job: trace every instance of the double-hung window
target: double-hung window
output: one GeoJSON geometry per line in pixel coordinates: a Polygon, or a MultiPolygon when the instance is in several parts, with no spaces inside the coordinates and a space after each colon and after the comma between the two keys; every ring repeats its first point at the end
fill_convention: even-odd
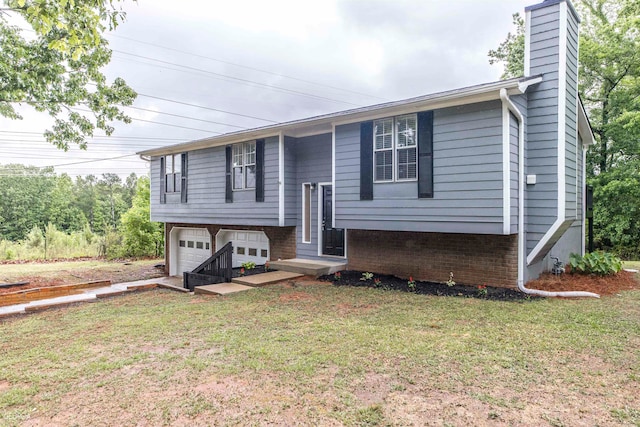
{"type": "Polygon", "coordinates": [[[181,154],[175,154],[173,155],[167,155],[165,158],[165,192],[168,193],[181,192],[181,154]]]}
{"type": "Polygon", "coordinates": [[[233,190],[252,189],[256,187],[256,146],[255,142],[239,144],[233,145],[232,159],[233,167],[233,190]]]}
{"type": "Polygon", "coordinates": [[[411,114],[390,118],[375,120],[373,125],[374,151],[374,182],[413,181],[417,180],[417,118],[416,114],[411,114]]]}

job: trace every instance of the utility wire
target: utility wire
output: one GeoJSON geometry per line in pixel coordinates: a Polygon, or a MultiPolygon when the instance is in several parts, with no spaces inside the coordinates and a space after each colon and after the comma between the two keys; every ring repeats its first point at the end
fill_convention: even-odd
{"type": "MultiPolygon", "coordinates": [[[[131,119],[135,121],[144,122],[148,123],[161,125],[173,127],[185,129],[192,130],[200,131],[209,133],[222,134],[222,132],[219,132],[190,127],[154,121],[143,119],[136,118],[132,117],[131,119]]],[[[92,113],[92,110],[83,109],[75,107],[70,107],[73,109],[81,112],[92,113]]]]}
{"type": "MultiPolygon", "coordinates": [[[[120,140],[142,140],[175,141],[184,141],[184,138],[177,138],[155,137],[141,137],[131,136],[127,137],[123,136],[115,136],[98,135],[90,138],[97,139],[120,140]]],[[[20,131],[12,131],[0,130],[0,134],[2,133],[17,134],[22,134],[42,136],[43,134],[42,132],[20,131]]]]}
{"type": "Polygon", "coordinates": [[[208,123],[216,124],[241,129],[247,128],[243,126],[234,125],[226,123],[208,120],[201,119],[170,113],[153,110],[140,107],[127,106],[124,108],[129,108],[137,110],[145,111],[149,112],[181,118],[197,121],[208,123]]]}
{"type": "Polygon", "coordinates": [[[235,81],[239,83],[263,87],[270,89],[305,97],[330,101],[355,106],[361,106],[363,105],[313,94],[306,92],[295,90],[273,85],[262,83],[247,79],[227,75],[195,67],[179,64],[150,57],[112,49],[112,51],[121,54],[139,58],[159,63],[195,71],[235,81]]]}
{"type": "Polygon", "coordinates": [[[237,116],[249,118],[264,121],[274,123],[278,123],[277,121],[254,116],[237,113],[227,111],[204,106],[196,104],[187,103],[182,101],[179,101],[161,97],[145,94],[138,92],[137,95],[139,96],[163,101],[183,105],[199,108],[209,110],[237,116]]]}
{"type": "Polygon", "coordinates": [[[312,81],[299,78],[262,69],[231,62],[191,52],[147,42],[124,36],[113,34],[109,34],[109,36],[128,40],[138,43],[156,47],[209,60],[224,64],[259,72],[275,76],[289,79],[305,83],[328,88],[345,92],[372,98],[384,101],[387,100],[384,98],[359,92],[338,87],[312,81]]]}

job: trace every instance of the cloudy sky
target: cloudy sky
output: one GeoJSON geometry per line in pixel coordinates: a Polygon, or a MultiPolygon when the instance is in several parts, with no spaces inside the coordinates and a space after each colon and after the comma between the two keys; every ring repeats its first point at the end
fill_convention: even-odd
{"type": "Polygon", "coordinates": [[[73,147],[67,154],[46,144],[41,135],[50,123],[47,116],[23,108],[24,121],[12,121],[0,117],[0,163],[20,163],[41,166],[55,165],[58,172],[65,172],[73,176],[111,172],[124,176],[132,172],[147,174],[147,165],[135,155],[136,151],[278,122],[498,80],[503,69],[488,64],[487,52],[498,45],[513,28],[511,15],[538,1],[508,0],[378,0],[233,1],[185,0],[180,2],[165,0],[140,0],[123,4],[128,20],[107,36],[114,57],[105,72],[109,79],[122,76],[139,95],[132,108],[125,109],[134,120],[130,125],[118,123],[112,137],[95,137],[85,153],[73,147]]]}

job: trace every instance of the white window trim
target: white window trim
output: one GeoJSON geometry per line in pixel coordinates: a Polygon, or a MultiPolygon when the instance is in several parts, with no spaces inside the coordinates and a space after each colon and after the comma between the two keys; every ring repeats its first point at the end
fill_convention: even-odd
{"type": "Polygon", "coordinates": [[[312,216],[311,217],[312,203],[311,188],[312,184],[310,182],[302,183],[302,228],[301,243],[308,244],[312,244],[311,222],[312,216]],[[307,200],[306,193],[307,187],[309,190],[309,200],[307,200]],[[308,232],[309,236],[309,240],[304,240],[308,232]],[[309,202],[309,212],[307,212],[307,202],[309,202]],[[309,222],[307,225],[306,221],[307,215],[309,218],[309,222]]]}
{"type": "Polygon", "coordinates": [[[419,164],[418,159],[418,143],[417,114],[405,114],[388,118],[383,118],[374,120],[373,145],[373,182],[376,183],[411,182],[417,182],[419,174],[418,167],[419,164]],[[415,118],[416,126],[416,142],[414,147],[416,151],[416,178],[406,178],[402,179],[398,177],[398,151],[412,148],[407,146],[403,147],[397,147],[397,120],[405,117],[409,117],[412,116],[415,118]],[[387,120],[392,119],[392,147],[389,149],[376,149],[375,142],[375,123],[378,121],[387,120]],[[376,180],[376,152],[392,151],[392,180],[376,180]]]}
{"type": "Polygon", "coordinates": [[[247,187],[246,184],[247,175],[246,172],[248,166],[256,166],[256,143],[255,141],[249,142],[234,144],[232,150],[232,191],[246,191],[255,190],[255,185],[252,187],[247,187]],[[233,166],[234,158],[235,154],[233,153],[233,149],[238,146],[242,146],[242,165],[238,166],[233,166]],[[242,171],[241,187],[235,188],[235,169],[238,169],[239,167],[242,171]],[[251,164],[247,162],[248,151],[248,147],[252,145],[254,146],[254,160],[251,164]]]}
{"type": "Polygon", "coordinates": [[[180,179],[176,184],[176,163],[180,164],[180,175],[182,178],[182,153],[177,154],[171,154],[165,155],[165,165],[164,188],[165,194],[181,193],[182,184],[180,179]],[[167,191],[167,179],[170,175],[173,183],[173,191],[167,191]],[[171,157],[172,163],[172,169],[170,172],[167,168],[167,159],[171,157]]]}

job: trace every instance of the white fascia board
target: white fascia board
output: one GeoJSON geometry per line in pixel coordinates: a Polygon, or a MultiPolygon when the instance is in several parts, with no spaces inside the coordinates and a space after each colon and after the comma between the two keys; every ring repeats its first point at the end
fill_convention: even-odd
{"type": "Polygon", "coordinates": [[[529,86],[537,84],[543,81],[542,76],[537,76],[535,77],[529,78],[521,81],[518,85],[519,94],[523,94],[528,90],[529,86]]]}
{"type": "Polygon", "coordinates": [[[421,111],[499,99],[499,91],[504,88],[510,91],[519,91],[518,87],[527,79],[516,78],[507,80],[489,83],[407,99],[380,104],[282,123],[247,130],[243,130],[222,135],[143,151],[136,153],[148,156],[154,156],[177,153],[248,141],[253,139],[273,137],[277,136],[281,133],[298,132],[305,134],[304,128],[312,128],[316,126],[351,123],[421,111]]]}
{"type": "Polygon", "coordinates": [[[585,109],[580,99],[578,99],[578,109],[577,113],[578,117],[578,130],[579,134],[582,138],[584,146],[587,147],[591,145],[595,142],[595,138],[585,109]]]}

